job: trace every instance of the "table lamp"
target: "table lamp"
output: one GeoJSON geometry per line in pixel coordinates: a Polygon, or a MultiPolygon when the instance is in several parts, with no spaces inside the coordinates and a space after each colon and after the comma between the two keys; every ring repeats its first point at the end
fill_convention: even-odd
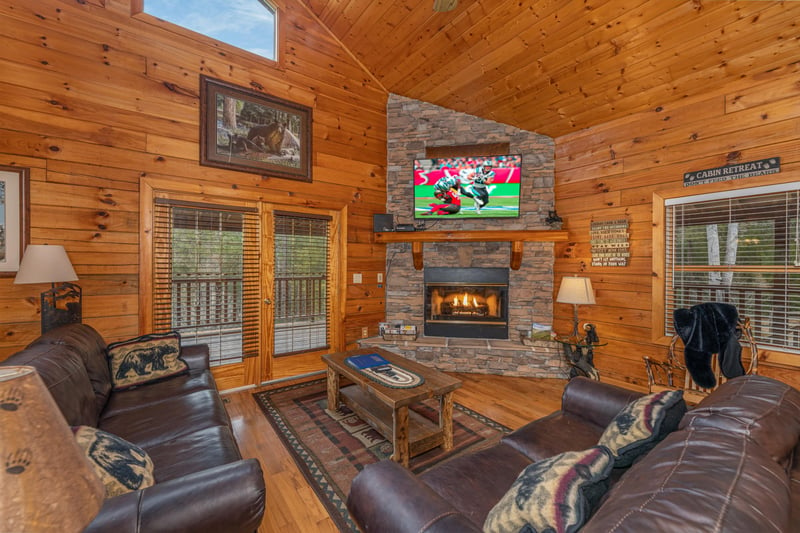
{"type": "Polygon", "coordinates": [[[0,366],[0,465],[0,531],[21,533],[32,532],[82,532],[101,508],[105,494],[104,486],[76,442],[71,430],[41,378],[33,367],[21,366],[0,366]]]}
{"type": "Polygon", "coordinates": [[[62,245],[28,245],[26,249],[14,282],[16,284],[51,283],[51,289],[41,293],[41,332],[44,333],[58,326],[71,323],[80,323],[82,319],[81,301],[82,297],[80,287],[69,282],[79,279],[62,245]],[[61,283],[58,287],[55,283],[61,283]]]}
{"type": "Polygon", "coordinates": [[[564,303],[573,304],[573,336],[578,337],[578,305],[591,305],[596,303],[593,289],[590,278],[584,277],[570,276],[572,277],[563,277],[560,286],[556,301],[560,303],[564,303]]]}

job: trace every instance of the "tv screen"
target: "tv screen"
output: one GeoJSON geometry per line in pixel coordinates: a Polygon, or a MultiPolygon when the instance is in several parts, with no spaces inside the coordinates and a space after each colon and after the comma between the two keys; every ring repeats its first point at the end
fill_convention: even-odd
{"type": "Polygon", "coordinates": [[[519,216],[521,167],[522,159],[520,155],[505,155],[501,156],[472,156],[414,160],[414,188],[413,198],[415,219],[513,218],[519,216]]]}

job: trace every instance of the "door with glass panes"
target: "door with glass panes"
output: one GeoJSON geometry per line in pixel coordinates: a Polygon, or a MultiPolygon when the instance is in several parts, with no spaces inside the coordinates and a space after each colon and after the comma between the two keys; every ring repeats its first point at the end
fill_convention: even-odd
{"type": "Polygon", "coordinates": [[[212,369],[220,388],[232,388],[304,373],[319,365],[319,355],[331,349],[332,321],[331,290],[337,282],[331,262],[336,260],[333,215],[311,211],[300,212],[279,210],[268,204],[238,206],[195,202],[172,198],[154,198],[153,251],[153,331],[179,331],[184,345],[205,344],[209,346],[212,369]]]}
{"type": "Polygon", "coordinates": [[[271,332],[271,350],[270,373],[272,378],[277,379],[306,373],[320,368],[320,356],[338,346],[335,319],[339,314],[333,303],[332,295],[338,282],[337,224],[334,215],[316,210],[290,210],[275,208],[266,218],[266,232],[271,231],[269,248],[272,256],[264,263],[269,264],[271,273],[266,291],[270,300],[267,330],[271,332]]]}

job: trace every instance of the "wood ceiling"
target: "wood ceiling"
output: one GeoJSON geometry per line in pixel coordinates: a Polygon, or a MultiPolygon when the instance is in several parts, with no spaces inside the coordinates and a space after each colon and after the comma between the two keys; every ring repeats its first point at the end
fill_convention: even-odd
{"type": "Polygon", "coordinates": [[[433,12],[433,0],[301,0],[339,39],[387,91],[555,137],[620,117],[714,90],[741,78],[756,78],[764,72],[800,62],[800,1],[652,0],[459,0],[457,9],[444,13],[433,12]]]}

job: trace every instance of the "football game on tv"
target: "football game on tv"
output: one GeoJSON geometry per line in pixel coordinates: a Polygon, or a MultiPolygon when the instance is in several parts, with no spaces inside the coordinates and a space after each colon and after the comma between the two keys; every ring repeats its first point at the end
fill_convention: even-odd
{"type": "Polygon", "coordinates": [[[519,217],[521,168],[522,159],[520,155],[504,155],[502,156],[483,156],[455,157],[414,160],[414,219],[426,219],[507,218],[519,217]]]}

